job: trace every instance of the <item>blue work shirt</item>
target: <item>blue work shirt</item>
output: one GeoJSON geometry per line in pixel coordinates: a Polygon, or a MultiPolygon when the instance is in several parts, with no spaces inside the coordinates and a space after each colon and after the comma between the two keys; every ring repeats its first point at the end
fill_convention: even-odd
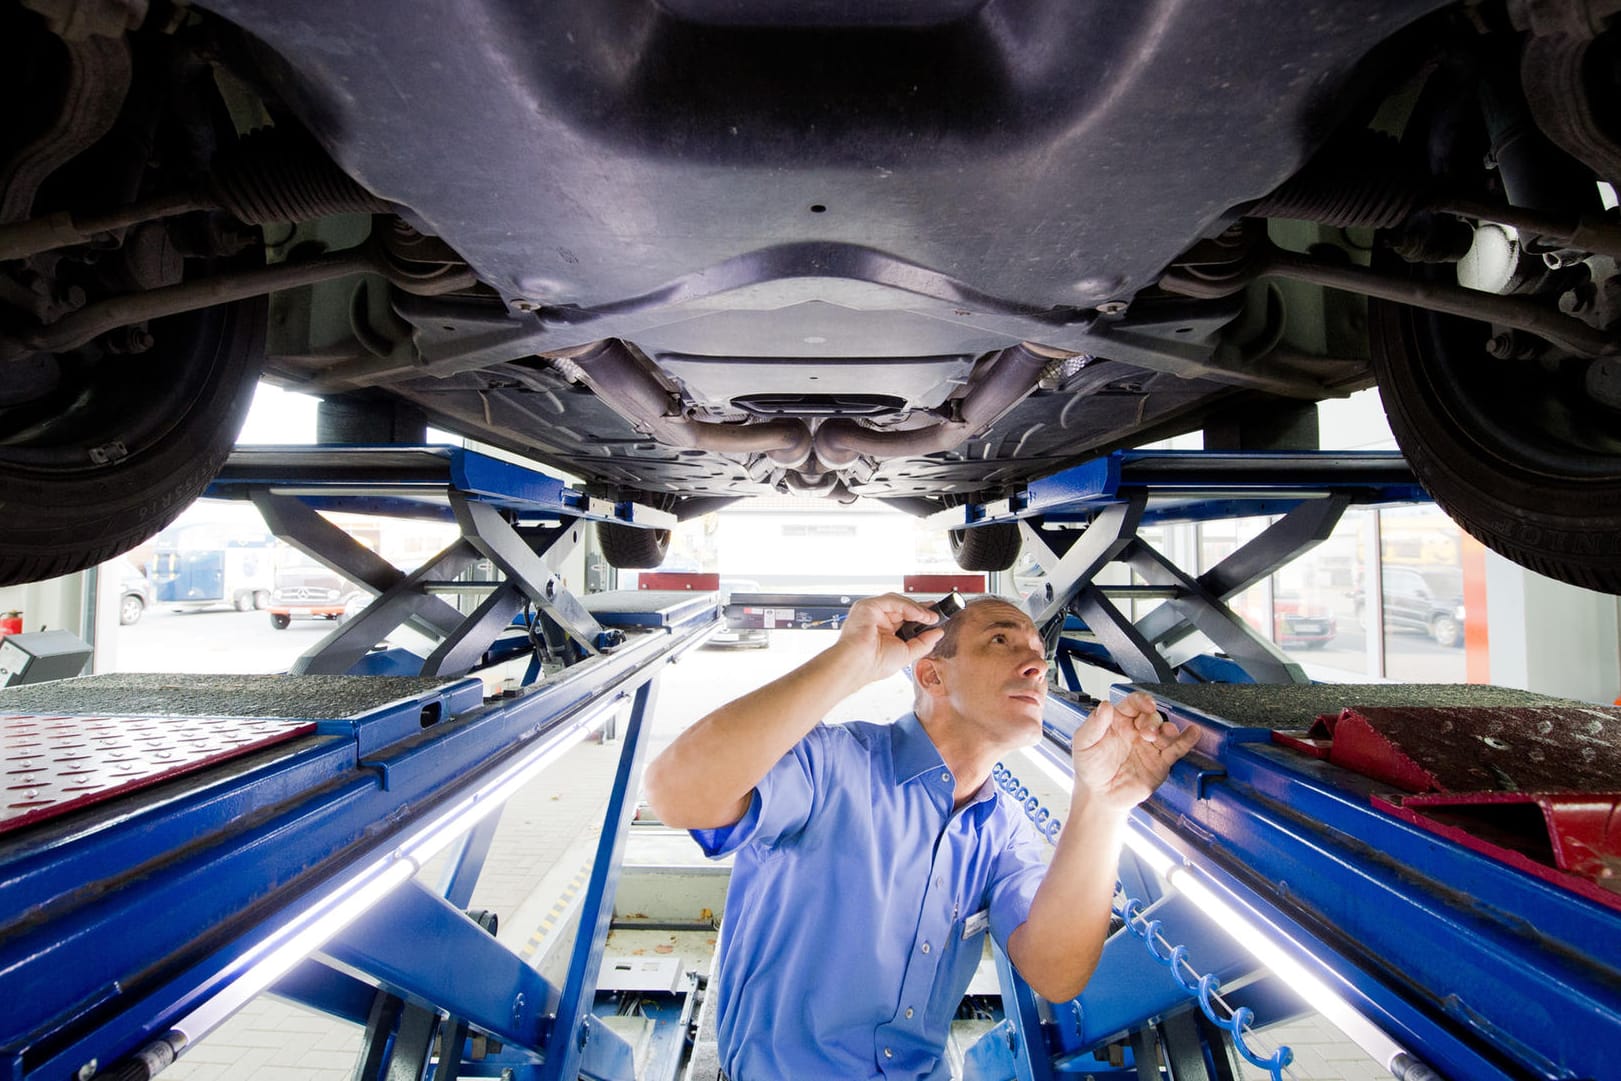
{"type": "Polygon", "coordinates": [[[731,826],[691,833],[712,858],[735,852],[714,981],[721,1066],[734,1081],[845,1081],[849,1079],[947,1079],[950,1071],[943,1054],[951,1022],[983,953],[986,926],[1005,951],[1008,936],[1024,921],[1045,869],[1043,848],[1022,813],[988,781],[962,810],[952,813],[956,781],[914,714],[889,725],[862,723],[817,727],[776,764],[756,788],[744,818],[731,826]]]}

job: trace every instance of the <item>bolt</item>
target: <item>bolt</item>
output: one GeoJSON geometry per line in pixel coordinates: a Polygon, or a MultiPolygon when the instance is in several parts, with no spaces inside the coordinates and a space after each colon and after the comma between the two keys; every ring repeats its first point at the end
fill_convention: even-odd
{"type": "Polygon", "coordinates": [[[539,306],[536,302],[525,299],[521,299],[513,301],[513,306],[520,311],[531,312],[538,310],[539,306]]]}
{"type": "Polygon", "coordinates": [[[1099,305],[1095,308],[1100,314],[1106,317],[1117,317],[1123,315],[1126,311],[1128,306],[1126,302],[1120,301],[1109,301],[1099,305]]]}
{"type": "Polygon", "coordinates": [[[1512,334],[1505,332],[1496,335],[1491,339],[1486,348],[1487,353],[1491,356],[1498,359],[1508,359],[1513,355],[1514,347],[1514,338],[1512,334]]]}

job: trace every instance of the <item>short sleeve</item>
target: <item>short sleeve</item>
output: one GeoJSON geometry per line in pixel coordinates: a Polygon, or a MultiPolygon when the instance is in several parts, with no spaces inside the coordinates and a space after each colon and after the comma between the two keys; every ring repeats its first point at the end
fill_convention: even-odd
{"type": "Polygon", "coordinates": [[[816,783],[824,747],[821,726],[810,733],[778,761],[754,789],[748,809],[736,823],[713,829],[694,829],[689,832],[709,858],[719,858],[733,853],[748,843],[757,843],[769,848],[798,833],[806,824],[815,801],[816,783]]]}
{"type": "Polygon", "coordinates": [[[1018,821],[992,867],[989,896],[990,929],[998,945],[1005,953],[1011,934],[1027,920],[1032,901],[1047,871],[1045,846],[1022,821],[1018,821]]]}

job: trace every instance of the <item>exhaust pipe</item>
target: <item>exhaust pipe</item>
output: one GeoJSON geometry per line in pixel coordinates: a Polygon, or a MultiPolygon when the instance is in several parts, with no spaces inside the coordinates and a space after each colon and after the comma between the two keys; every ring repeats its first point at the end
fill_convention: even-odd
{"type": "Polygon", "coordinates": [[[926,455],[951,450],[987,429],[994,421],[1033,390],[1052,359],[1022,344],[1004,350],[961,401],[958,421],[947,421],[925,428],[901,431],[874,430],[845,419],[829,419],[815,431],[814,455],[825,466],[835,470],[849,466],[863,454],[883,459],[926,455]]]}
{"type": "Polygon", "coordinates": [[[561,372],[584,383],[623,418],[647,431],[655,440],[673,446],[728,454],[763,453],[778,467],[796,469],[810,459],[813,442],[809,428],[802,421],[785,419],[743,424],[725,424],[693,420],[682,413],[679,395],[664,385],[620,340],[610,339],[568,358],[553,358],[553,363],[561,372]]]}

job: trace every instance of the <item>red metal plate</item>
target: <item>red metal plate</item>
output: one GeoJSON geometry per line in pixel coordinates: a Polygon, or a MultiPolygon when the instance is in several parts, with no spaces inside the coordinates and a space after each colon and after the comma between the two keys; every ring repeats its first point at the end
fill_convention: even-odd
{"type": "Polygon", "coordinates": [[[1611,707],[1558,705],[1499,707],[1348,707],[1337,715],[1321,715],[1304,739],[1274,733],[1274,741],[1313,755],[1327,760],[1403,791],[1372,795],[1372,803],[1384,812],[1613,907],[1621,908],[1621,739],[1621,711],[1611,707]]]}
{"type": "Polygon", "coordinates": [[[31,715],[0,715],[0,833],[12,831],[315,731],[315,722],[277,719],[31,715]]]}
{"type": "Polygon", "coordinates": [[[713,592],[720,590],[720,576],[716,573],[691,573],[643,571],[638,573],[637,586],[638,590],[707,591],[713,592]]]}
{"type": "Polygon", "coordinates": [[[985,592],[986,578],[984,574],[916,574],[903,576],[903,593],[948,593],[954,590],[967,594],[977,594],[985,592]]]}

